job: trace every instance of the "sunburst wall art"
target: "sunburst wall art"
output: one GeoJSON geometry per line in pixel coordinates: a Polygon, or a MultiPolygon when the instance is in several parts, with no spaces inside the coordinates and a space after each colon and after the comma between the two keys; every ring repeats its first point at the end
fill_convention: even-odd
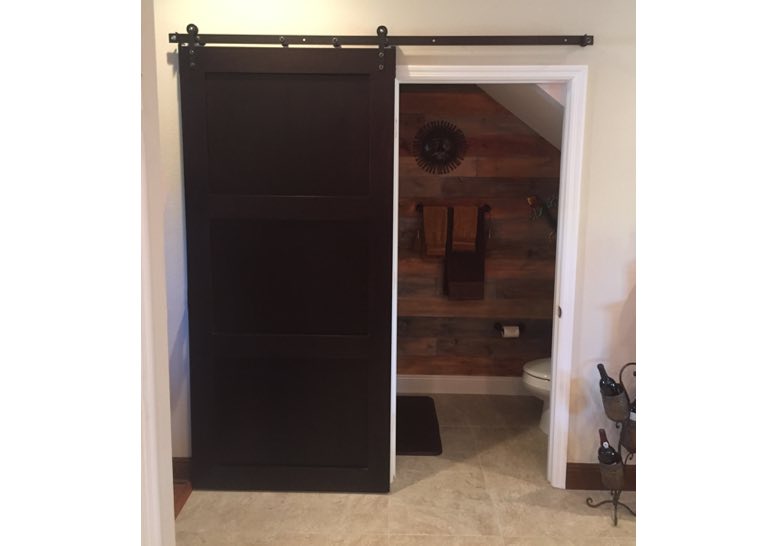
{"type": "Polygon", "coordinates": [[[412,153],[415,157],[418,164],[422,169],[432,174],[446,174],[459,166],[463,159],[467,150],[467,143],[463,132],[455,125],[447,121],[439,121],[432,121],[424,125],[417,131],[412,144],[412,153]]]}

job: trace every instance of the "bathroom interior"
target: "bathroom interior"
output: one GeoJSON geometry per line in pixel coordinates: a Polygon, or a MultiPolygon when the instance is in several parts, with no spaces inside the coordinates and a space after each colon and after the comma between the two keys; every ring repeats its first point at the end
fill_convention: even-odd
{"type": "MultiPolygon", "coordinates": [[[[399,105],[399,153],[397,370],[399,386],[397,436],[406,423],[423,422],[424,429],[437,428],[456,422],[449,413],[482,398],[476,395],[447,396],[402,389],[412,378],[429,376],[441,384],[441,378],[452,377],[455,385],[470,380],[507,378],[506,385],[513,385],[511,395],[531,397],[529,406],[507,406],[512,411],[531,411],[534,401],[543,447],[548,443],[552,327],[562,125],[566,88],[563,84],[401,85],[399,105]],[[405,403],[421,395],[434,399],[438,418],[425,417],[405,403]]],[[[441,439],[437,430],[407,431],[397,438],[397,455],[441,453],[441,439]]],[[[541,470],[545,476],[546,461],[543,448],[541,470]]]]}

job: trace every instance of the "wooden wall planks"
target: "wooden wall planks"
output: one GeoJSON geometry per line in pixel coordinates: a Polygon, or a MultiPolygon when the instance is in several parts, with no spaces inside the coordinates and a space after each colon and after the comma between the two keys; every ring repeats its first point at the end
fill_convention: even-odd
{"type": "Polygon", "coordinates": [[[398,335],[398,372],[409,374],[520,376],[524,362],[550,354],[552,328],[555,245],[549,237],[551,230],[545,221],[532,221],[526,197],[535,194],[546,200],[558,196],[560,153],[555,148],[475,85],[402,85],[400,100],[398,335]],[[443,260],[422,257],[419,233],[421,217],[416,209],[417,203],[453,206],[489,204],[492,208],[488,224],[491,230],[486,263],[485,299],[477,301],[450,301],[443,294],[443,260]],[[444,175],[432,175],[419,168],[411,153],[412,139],[424,122],[447,119],[464,131],[468,144],[468,154],[458,169],[444,175]],[[502,339],[494,328],[494,322],[522,325],[522,333],[519,339],[502,339]]]}
{"type": "Polygon", "coordinates": [[[485,294],[485,300],[469,300],[465,301],[449,300],[445,296],[421,297],[399,297],[398,302],[399,316],[424,317],[464,317],[487,318],[488,327],[494,331],[494,323],[499,321],[498,317],[510,315],[516,317],[518,322],[524,318],[545,319],[551,318],[553,310],[551,301],[541,297],[523,297],[502,299],[492,299],[491,295],[485,294]]]}

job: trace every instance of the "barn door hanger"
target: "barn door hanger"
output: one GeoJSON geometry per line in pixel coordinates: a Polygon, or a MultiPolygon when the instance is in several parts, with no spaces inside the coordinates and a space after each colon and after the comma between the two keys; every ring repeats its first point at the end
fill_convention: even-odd
{"type": "Polygon", "coordinates": [[[380,60],[380,65],[379,63],[378,68],[381,72],[384,68],[384,49],[390,47],[388,37],[388,30],[386,26],[382,25],[377,28],[377,33],[379,41],[379,51],[378,56],[380,60]]]}
{"type": "Polygon", "coordinates": [[[188,34],[186,35],[180,35],[177,33],[169,34],[169,42],[174,43],[186,44],[189,46],[187,51],[189,67],[194,70],[197,65],[197,48],[207,45],[202,41],[198,33],[198,27],[193,23],[187,25],[186,29],[188,34]],[[180,37],[184,37],[184,40],[180,40],[180,37]]]}

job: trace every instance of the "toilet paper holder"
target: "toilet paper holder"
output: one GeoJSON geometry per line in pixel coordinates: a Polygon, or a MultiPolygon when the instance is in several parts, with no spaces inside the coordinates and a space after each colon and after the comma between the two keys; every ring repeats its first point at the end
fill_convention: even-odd
{"type": "Polygon", "coordinates": [[[508,325],[504,325],[500,322],[494,322],[494,329],[499,332],[502,337],[508,337],[515,338],[520,337],[521,333],[523,333],[524,329],[523,325],[514,324],[508,325]]]}

